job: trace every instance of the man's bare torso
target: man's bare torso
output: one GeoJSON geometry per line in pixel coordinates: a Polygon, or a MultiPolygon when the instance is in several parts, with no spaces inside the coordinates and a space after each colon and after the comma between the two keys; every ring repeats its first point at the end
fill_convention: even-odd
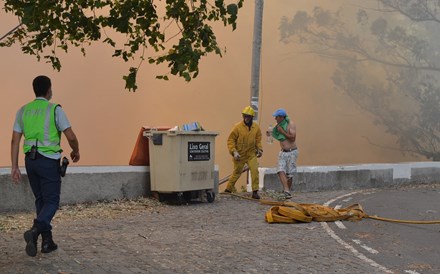
{"type": "Polygon", "coordinates": [[[286,131],[290,134],[294,136],[293,138],[290,138],[286,136],[287,137],[284,141],[280,141],[280,145],[282,150],[288,150],[296,148],[296,128],[295,124],[291,121],[290,121],[287,127],[287,129],[286,131]]]}

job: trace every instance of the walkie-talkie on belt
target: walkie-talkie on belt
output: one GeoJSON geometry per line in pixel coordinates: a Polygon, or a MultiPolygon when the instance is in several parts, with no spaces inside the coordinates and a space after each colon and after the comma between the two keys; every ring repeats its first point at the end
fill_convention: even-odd
{"type": "Polygon", "coordinates": [[[65,157],[63,157],[60,170],[61,177],[64,177],[66,174],[67,167],[69,164],[69,160],[65,157]]]}
{"type": "Polygon", "coordinates": [[[30,159],[35,160],[37,155],[37,148],[38,138],[35,143],[36,144],[32,146],[29,154],[30,159]]]}

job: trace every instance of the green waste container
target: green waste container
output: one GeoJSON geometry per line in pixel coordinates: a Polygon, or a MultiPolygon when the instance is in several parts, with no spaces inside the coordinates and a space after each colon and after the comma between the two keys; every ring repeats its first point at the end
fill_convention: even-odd
{"type": "Polygon", "coordinates": [[[176,193],[178,199],[187,202],[195,198],[201,198],[204,194],[208,202],[213,202],[215,198],[214,182],[215,178],[215,138],[218,134],[217,132],[207,131],[165,131],[151,130],[145,133],[149,140],[150,175],[151,191],[159,194],[176,193]]]}

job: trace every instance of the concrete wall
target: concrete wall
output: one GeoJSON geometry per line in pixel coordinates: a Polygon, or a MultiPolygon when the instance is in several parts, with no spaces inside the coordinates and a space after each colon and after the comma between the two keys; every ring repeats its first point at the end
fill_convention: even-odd
{"type": "MultiPolygon", "coordinates": [[[[383,164],[366,164],[354,165],[332,166],[306,166],[298,167],[297,174],[294,179],[293,191],[305,192],[310,191],[322,191],[331,190],[354,189],[376,188],[400,186],[418,183],[440,183],[440,162],[415,162],[413,163],[383,164]]],[[[260,168],[260,188],[277,191],[282,191],[281,184],[276,173],[276,168],[260,168]]]]}
{"type": "MultiPolygon", "coordinates": [[[[348,165],[342,166],[305,166],[299,167],[293,190],[298,192],[374,188],[388,187],[422,183],[440,183],[440,162],[418,162],[416,163],[348,165]]],[[[69,204],[127,198],[133,198],[151,195],[149,167],[139,166],[103,166],[101,167],[69,167],[67,175],[62,180],[61,204],[69,204]]],[[[34,206],[34,199],[25,172],[22,168],[23,178],[21,184],[13,184],[10,178],[10,168],[0,168],[0,212],[14,211],[33,210],[34,206]]],[[[260,168],[260,188],[268,190],[281,191],[282,189],[275,168],[260,168]]],[[[218,167],[215,166],[214,192],[218,193],[218,167]]],[[[250,183],[247,188],[250,192],[250,183]]]]}
{"type": "MultiPolygon", "coordinates": [[[[73,204],[86,202],[105,201],[127,198],[147,197],[151,195],[150,170],[148,166],[103,166],[99,167],[69,167],[67,175],[62,179],[61,198],[61,204],[73,204]]],[[[26,211],[34,209],[34,198],[27,177],[25,169],[21,167],[22,177],[22,181],[18,184],[14,184],[10,178],[10,168],[0,168],[0,212],[17,211],[26,211]]],[[[218,193],[218,166],[215,166],[213,189],[214,193],[218,193]]]]}
{"type": "MultiPolygon", "coordinates": [[[[101,167],[69,167],[67,175],[62,179],[61,200],[61,204],[71,204],[94,201],[141,197],[150,194],[150,188],[149,167],[143,166],[103,166],[101,167]]],[[[0,212],[30,210],[34,209],[34,199],[27,177],[25,170],[21,168],[22,176],[22,180],[19,184],[15,184],[10,180],[10,168],[2,168],[0,171],[0,212]]]]}

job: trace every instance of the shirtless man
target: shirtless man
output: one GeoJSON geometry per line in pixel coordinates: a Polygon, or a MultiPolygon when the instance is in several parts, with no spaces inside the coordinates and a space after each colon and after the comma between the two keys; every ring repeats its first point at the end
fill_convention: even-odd
{"type": "Polygon", "coordinates": [[[277,123],[277,124],[272,133],[273,137],[280,142],[281,151],[279,152],[277,173],[283,187],[283,194],[287,200],[288,199],[293,198],[289,191],[291,190],[293,177],[297,171],[296,166],[298,155],[298,150],[296,144],[296,128],[295,124],[291,121],[287,115],[286,111],[283,109],[277,109],[273,114],[277,123]]]}

